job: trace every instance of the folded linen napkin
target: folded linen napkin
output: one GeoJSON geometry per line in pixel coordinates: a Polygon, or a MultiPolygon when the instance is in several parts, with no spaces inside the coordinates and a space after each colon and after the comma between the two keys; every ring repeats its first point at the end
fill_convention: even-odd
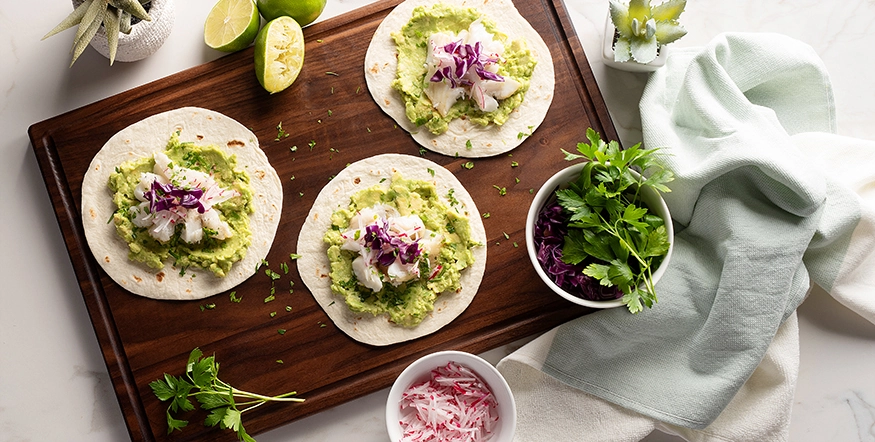
{"type": "Polygon", "coordinates": [[[832,91],[824,66],[810,46],[779,34],[721,34],[704,48],[672,50],[665,66],[651,75],[640,102],[644,147],[661,149],[676,177],[666,198],[676,226],[675,246],[669,269],[656,286],[659,303],[636,316],[621,308],[601,311],[573,320],[534,340],[497,364],[514,390],[519,412],[517,440],[639,440],[656,428],[693,440],[786,440],[798,366],[798,330],[795,311],[815,282],[846,306],[875,323],[875,165],[875,143],[837,136],[832,91]]]}

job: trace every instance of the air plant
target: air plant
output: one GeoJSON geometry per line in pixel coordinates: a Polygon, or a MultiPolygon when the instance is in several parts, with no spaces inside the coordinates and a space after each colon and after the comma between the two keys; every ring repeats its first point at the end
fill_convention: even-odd
{"type": "Polygon", "coordinates": [[[673,42],[686,35],[686,31],[678,22],[678,18],[685,8],[686,0],[668,0],[656,6],[651,6],[650,0],[629,0],[628,6],[618,0],[609,0],[611,19],[617,30],[617,35],[614,47],[614,60],[618,62],[633,61],[644,64],[651,62],[656,58],[660,47],[673,42]]]}
{"type": "Polygon", "coordinates": [[[104,27],[109,49],[109,60],[111,66],[115,59],[120,33],[129,34],[137,20],[152,21],[144,6],[152,0],[85,0],[79,6],[51,31],[43,37],[43,40],[60,32],[78,25],[72,49],[71,67],[97,33],[100,28],[104,27]]]}

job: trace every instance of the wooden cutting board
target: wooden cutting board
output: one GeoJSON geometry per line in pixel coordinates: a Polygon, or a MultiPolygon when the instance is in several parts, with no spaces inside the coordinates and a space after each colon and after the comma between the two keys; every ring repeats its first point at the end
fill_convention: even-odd
{"type": "Polygon", "coordinates": [[[305,28],[306,63],[293,87],[271,96],[258,85],[253,72],[253,52],[250,48],[32,125],[29,135],[132,440],[236,440],[232,432],[202,427],[203,412],[192,414],[188,428],[168,436],[164,408],[147,385],[165,373],[182,374],[189,352],[197,346],[221,363],[220,378],[243,390],[272,395],[294,390],[307,400],[301,404],[268,404],[244,415],[245,428],[253,435],[387,387],[410,362],[430,352],[451,349],[479,353],[546,330],[589,311],[556,297],[537,277],[525,252],[524,223],[533,194],[547,178],[567,165],[559,148],[570,150],[585,139],[585,128],[592,127],[609,139],[618,138],[562,0],[517,0],[515,5],[545,40],[552,54],[556,76],[554,99],[543,125],[510,154],[475,160],[473,170],[461,167],[466,160],[421,151],[414,140],[377,107],[367,91],[363,71],[364,55],[374,30],[399,0],[377,3],[305,28]],[[183,106],[198,106],[222,112],[252,129],[283,182],[284,205],[280,227],[268,258],[271,269],[281,274],[275,301],[265,302],[272,283],[261,271],[235,289],[239,304],[224,293],[199,301],[156,301],[132,295],[113,282],[95,261],[84,238],[80,216],[82,178],[92,157],[114,133],[148,116],[183,106]],[[481,211],[491,215],[483,220],[489,237],[487,268],[480,290],[470,307],[450,325],[425,338],[385,347],[360,344],[336,329],[302,284],[290,254],[295,252],[298,232],[320,188],[347,164],[373,155],[389,152],[423,156],[451,170],[471,193],[481,211]],[[275,142],[279,122],[290,135],[275,142]],[[291,267],[287,275],[280,270],[283,261],[291,267]]]}

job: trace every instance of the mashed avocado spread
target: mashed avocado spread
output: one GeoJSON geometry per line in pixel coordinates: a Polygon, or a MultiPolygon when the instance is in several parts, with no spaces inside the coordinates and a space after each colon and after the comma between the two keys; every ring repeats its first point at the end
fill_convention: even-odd
{"type": "Polygon", "coordinates": [[[391,85],[400,93],[405,105],[406,116],[416,125],[425,127],[434,134],[438,135],[447,131],[449,122],[457,118],[464,118],[483,126],[493,123],[499,125],[507,121],[511,113],[521,104],[528,89],[536,62],[524,41],[512,40],[498,31],[495,23],[472,8],[458,8],[441,4],[436,4],[429,7],[420,6],[414,9],[411,19],[401,30],[392,34],[398,50],[398,65],[396,78],[391,85]],[[428,75],[429,40],[435,33],[444,32],[456,34],[466,30],[479,19],[492,39],[503,44],[504,50],[497,65],[497,75],[519,83],[519,88],[509,96],[499,100],[497,109],[487,112],[478,107],[474,99],[467,94],[453,104],[445,114],[438,111],[425,92],[431,80],[428,75]]]}
{"type": "MultiPolygon", "coordinates": [[[[119,236],[127,242],[129,249],[129,259],[143,263],[153,269],[162,269],[168,261],[183,274],[187,268],[192,266],[208,270],[218,277],[225,277],[234,263],[244,258],[251,241],[249,214],[253,213],[252,194],[247,173],[236,169],[236,156],[226,155],[219,147],[180,142],[177,134],[172,134],[164,152],[123,163],[110,176],[108,185],[113,194],[113,201],[117,208],[111,219],[119,236]],[[143,190],[153,190],[143,188],[144,176],[155,176],[156,160],[160,157],[171,162],[164,168],[202,177],[213,186],[215,191],[194,189],[194,200],[175,205],[156,206],[143,198],[143,190]],[[163,229],[167,229],[165,240],[157,239],[151,231],[158,228],[148,224],[149,218],[174,213],[163,229]],[[213,220],[196,218],[197,212],[206,209],[213,220]],[[212,193],[223,193],[224,197],[215,199],[215,205],[206,201],[212,193]],[[222,233],[208,227],[214,224],[222,233]],[[197,227],[202,232],[190,232],[197,227]],[[157,208],[163,208],[165,212],[157,212],[157,208]],[[196,201],[199,195],[202,203],[196,201]],[[182,208],[185,203],[190,208],[182,208]]],[[[173,195],[186,195],[190,198],[194,187],[188,182],[193,178],[177,175],[164,186],[172,185],[173,195]]]]}
{"type": "Polygon", "coordinates": [[[462,207],[449,192],[445,203],[432,183],[419,180],[407,180],[396,172],[388,186],[376,185],[358,192],[351,197],[349,206],[335,211],[331,216],[331,229],[326,232],[323,239],[329,246],[327,252],[330,263],[331,290],[344,298],[347,305],[352,311],[376,315],[387,314],[392,323],[406,327],[416,327],[434,308],[435,301],[441,293],[460,290],[461,272],[474,262],[471,248],[478,245],[472,239],[468,218],[461,214],[462,207]],[[389,254],[389,260],[374,258],[371,262],[379,291],[375,292],[369,287],[374,285],[358,279],[355,261],[364,255],[373,256],[374,243],[365,241],[361,236],[375,232],[384,226],[381,235],[392,230],[393,216],[397,224],[408,226],[389,232],[402,248],[394,249],[383,246],[383,250],[402,250],[398,259],[389,254]],[[418,233],[417,250],[413,253],[403,247],[418,233]],[[390,216],[361,216],[377,212],[390,216]],[[398,270],[394,277],[392,268],[403,268],[407,270],[398,270]]]}

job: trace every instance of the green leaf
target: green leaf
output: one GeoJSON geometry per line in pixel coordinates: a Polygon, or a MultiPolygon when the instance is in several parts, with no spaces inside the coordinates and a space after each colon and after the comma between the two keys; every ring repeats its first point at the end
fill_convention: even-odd
{"type": "Polygon", "coordinates": [[[604,207],[607,202],[607,197],[603,194],[607,191],[602,183],[598,187],[591,187],[585,196],[585,201],[590,207],[595,208],[604,207]]]}
{"type": "MultiPolygon", "coordinates": [[[[611,262],[615,259],[624,261],[628,261],[631,251],[629,247],[625,246],[621,240],[621,238],[612,233],[613,235],[608,243],[613,254],[614,259],[609,259],[605,261],[611,262]]],[[[624,237],[623,239],[625,240],[625,231],[623,231],[624,237]]]]}
{"type": "Polygon", "coordinates": [[[224,420],[228,410],[228,406],[212,409],[207,417],[204,422],[204,426],[213,427],[217,425],[224,420]]]}
{"type": "Polygon", "coordinates": [[[639,63],[646,64],[651,62],[656,58],[658,49],[658,43],[655,34],[652,38],[646,39],[639,38],[631,41],[630,50],[632,58],[639,63]]]}
{"type": "Polygon", "coordinates": [[[610,279],[609,274],[610,266],[602,264],[593,263],[586,267],[583,271],[584,274],[593,278],[597,279],[602,286],[610,287],[614,285],[613,284],[610,279]]]}
{"type": "Polygon", "coordinates": [[[621,219],[628,224],[643,232],[648,230],[648,224],[642,221],[644,217],[648,212],[647,208],[641,207],[637,207],[633,204],[626,206],[621,219]]]}
{"type": "Polygon", "coordinates": [[[678,23],[659,21],[656,24],[656,40],[661,45],[666,45],[670,43],[673,43],[685,35],[687,35],[687,30],[678,23]]]}
{"type": "Polygon", "coordinates": [[[626,305],[628,309],[631,313],[636,314],[640,313],[643,309],[638,294],[633,292],[634,293],[626,293],[622,298],[622,302],[626,305]]]}
{"type": "Polygon", "coordinates": [[[129,35],[132,29],[131,24],[131,14],[125,11],[119,11],[120,25],[120,32],[125,34],[129,35]]]}
{"type": "Polygon", "coordinates": [[[651,16],[658,21],[667,21],[678,20],[686,5],[686,0],[667,0],[662,3],[651,8],[651,16]]]}
{"type": "Polygon", "coordinates": [[[146,21],[151,21],[151,18],[139,0],[108,0],[110,4],[119,9],[127,12],[134,16],[146,21]]]}
{"type": "Polygon", "coordinates": [[[632,290],[635,286],[634,280],[635,276],[627,262],[618,260],[613,260],[608,271],[608,276],[613,284],[617,286],[625,293],[627,293],[632,290]]]}
{"type": "Polygon", "coordinates": [[[583,230],[582,232],[585,240],[584,251],[591,256],[601,261],[610,262],[615,259],[615,254],[612,249],[611,244],[615,242],[610,234],[598,234],[588,230],[583,230]]]}
{"type": "Polygon", "coordinates": [[[602,142],[605,147],[601,150],[606,154],[608,161],[617,156],[621,149],[619,144],[616,140],[612,140],[606,144],[602,142]]]}
{"type": "Polygon", "coordinates": [[[203,354],[201,350],[196,347],[191,351],[187,361],[186,368],[186,373],[192,372],[194,365],[199,361],[203,354]]]}
{"type": "Polygon", "coordinates": [[[87,27],[83,26],[91,17],[89,13],[94,6],[90,7],[77,30],[77,34],[74,40],[72,52],[73,52],[72,60],[69,66],[72,66],[85,49],[96,34],[102,23],[106,10],[105,4],[100,0],[96,0],[91,5],[103,4],[103,8],[96,11],[96,15],[89,23],[87,27]]]}
{"type": "Polygon", "coordinates": [[[665,255],[668,251],[670,244],[668,240],[668,236],[664,226],[661,226],[650,232],[647,238],[646,246],[638,253],[642,258],[653,257],[659,257],[665,255]]]}
{"type": "Polygon", "coordinates": [[[580,155],[568,152],[563,149],[559,149],[564,153],[565,157],[563,158],[567,161],[572,161],[578,159],[584,159],[588,158],[584,155],[580,155]]]}
{"type": "Polygon", "coordinates": [[[619,32],[621,36],[628,38],[632,38],[632,31],[629,25],[630,20],[628,8],[623,3],[618,0],[610,0],[609,5],[610,13],[612,22],[619,32]]]}
{"type": "Polygon", "coordinates": [[[646,178],[642,185],[653,187],[653,188],[660,192],[665,193],[671,192],[671,189],[664,184],[670,182],[675,178],[672,172],[666,169],[661,169],[656,171],[646,178]]]}
{"type": "Polygon", "coordinates": [[[234,408],[228,408],[221,422],[221,428],[231,429],[236,432],[241,428],[242,420],[241,412],[234,408]]]}
{"type": "Polygon", "coordinates": [[[570,189],[564,189],[556,192],[558,202],[562,208],[571,213],[571,221],[576,221],[582,218],[589,216],[592,212],[589,206],[580,197],[577,193],[570,189]]]}
{"type": "Polygon", "coordinates": [[[582,216],[568,223],[568,227],[574,229],[584,229],[591,230],[596,233],[606,230],[605,229],[601,219],[597,213],[591,213],[586,216],[582,216]]]}
{"type": "Polygon", "coordinates": [[[197,394],[196,397],[198,401],[203,409],[210,410],[221,407],[225,407],[231,405],[224,394],[197,394]]]}
{"type": "Polygon", "coordinates": [[[175,430],[182,430],[188,423],[188,421],[174,418],[170,413],[169,408],[166,413],[167,420],[168,426],[168,434],[175,430]]]}
{"type": "MultiPolygon", "coordinates": [[[[160,380],[155,380],[149,384],[153,392],[158,399],[163,402],[175,397],[175,390],[167,384],[167,382],[160,380]]],[[[165,374],[166,377],[170,375],[165,374]]]]}
{"type": "Polygon", "coordinates": [[[589,256],[585,250],[587,244],[582,230],[570,230],[565,238],[562,251],[562,261],[569,264],[577,264],[585,260],[589,256]]]}
{"type": "Polygon", "coordinates": [[[106,32],[108,47],[108,56],[110,65],[112,65],[115,59],[117,51],[121,24],[120,22],[119,9],[108,9],[104,19],[104,24],[106,32]]]}
{"type": "Polygon", "coordinates": [[[630,18],[637,18],[642,21],[646,20],[646,19],[650,14],[650,0],[630,0],[628,8],[630,18]]]}
{"type": "Polygon", "coordinates": [[[86,12],[94,0],[86,0],[72,11],[65,19],[43,37],[42,36],[42,41],[58,33],[75,26],[81,22],[86,12]]]}

